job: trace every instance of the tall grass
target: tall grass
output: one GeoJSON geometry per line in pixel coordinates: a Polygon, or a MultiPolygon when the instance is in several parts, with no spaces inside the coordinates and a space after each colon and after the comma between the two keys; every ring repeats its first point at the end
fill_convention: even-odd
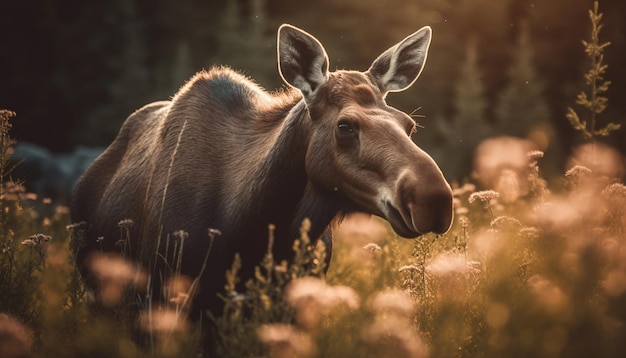
{"type": "MultiPolygon", "coordinates": [[[[240,261],[234,260],[223,295],[225,313],[204,326],[214,330],[214,357],[238,357],[620,357],[626,349],[626,186],[620,181],[625,169],[611,159],[611,151],[595,150],[593,165],[576,154],[558,188],[549,188],[541,176],[542,152],[511,148],[511,141],[491,140],[488,151],[510,153],[506,169],[497,171],[493,187],[479,188],[470,183],[454,188],[456,216],[451,230],[443,236],[427,235],[415,240],[399,239],[382,219],[351,216],[335,232],[334,252],[328,273],[324,275],[325,249],[311,244],[306,220],[294,245],[294,262],[275,262],[271,249],[274,227],[267,228],[270,244],[267,254],[243,292],[236,291],[240,261]]],[[[186,307],[198,283],[176,275],[180,263],[173,252],[172,275],[165,288],[166,299],[158,304],[150,299],[150,278],[121,255],[101,255],[91,266],[99,285],[98,291],[89,294],[83,285],[73,254],[83,238],[84,223],[70,223],[67,208],[25,192],[21,185],[12,181],[9,160],[12,142],[9,136],[11,111],[0,111],[0,357],[194,357],[202,352],[201,327],[186,320],[186,307]]],[[[592,12],[593,29],[599,33],[600,17],[596,6],[592,12]]],[[[121,234],[127,233],[132,221],[120,221],[121,234]]],[[[184,241],[186,233],[182,230],[167,240],[184,241]]],[[[211,239],[220,231],[210,230],[211,239]]]]}
{"type": "Polygon", "coordinates": [[[577,96],[576,103],[586,109],[589,113],[588,120],[581,120],[577,112],[570,107],[566,116],[573,128],[581,133],[585,139],[594,141],[596,138],[609,136],[611,132],[619,129],[621,124],[610,122],[601,128],[599,128],[598,117],[606,108],[608,100],[603,94],[607,92],[611,83],[604,78],[608,66],[604,62],[603,50],[610,45],[610,42],[601,42],[599,38],[603,26],[602,22],[603,14],[599,12],[599,2],[595,0],[593,9],[589,11],[589,17],[592,26],[590,39],[581,41],[585,48],[585,52],[588,56],[590,60],[590,67],[584,77],[586,83],[589,87],[588,92],[582,91],[577,96]]]}

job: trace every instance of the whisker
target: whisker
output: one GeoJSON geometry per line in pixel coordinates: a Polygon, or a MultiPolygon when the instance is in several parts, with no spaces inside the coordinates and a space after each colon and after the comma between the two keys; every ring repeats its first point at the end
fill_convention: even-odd
{"type": "Polygon", "coordinates": [[[422,107],[419,107],[415,109],[409,113],[409,116],[424,116],[422,115],[416,114],[417,111],[421,110],[422,107]]]}

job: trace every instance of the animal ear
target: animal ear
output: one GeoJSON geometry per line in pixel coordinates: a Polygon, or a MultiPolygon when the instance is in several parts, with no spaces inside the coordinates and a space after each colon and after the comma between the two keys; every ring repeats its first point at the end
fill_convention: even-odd
{"type": "Polygon", "coordinates": [[[296,27],[284,23],[278,30],[278,43],[277,47],[278,57],[278,64],[280,75],[286,83],[300,90],[306,99],[310,98],[317,88],[328,79],[328,57],[323,47],[319,41],[311,35],[304,31],[296,27]]]}
{"type": "Polygon", "coordinates": [[[432,36],[432,31],[430,27],[426,26],[406,38],[380,55],[372,64],[368,71],[378,83],[379,87],[382,93],[403,91],[412,85],[419,76],[424,66],[426,59],[432,36]]]}

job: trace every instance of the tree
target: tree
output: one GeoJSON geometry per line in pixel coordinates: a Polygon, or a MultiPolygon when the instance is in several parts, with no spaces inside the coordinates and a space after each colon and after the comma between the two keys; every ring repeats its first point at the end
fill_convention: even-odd
{"type": "Polygon", "coordinates": [[[107,56],[105,64],[111,73],[107,81],[103,81],[99,84],[102,97],[90,112],[77,123],[72,134],[76,143],[105,146],[117,135],[121,124],[128,115],[151,99],[151,78],[146,66],[148,51],[143,30],[143,22],[139,19],[135,3],[126,1],[118,1],[111,7],[119,21],[117,28],[119,39],[115,44],[116,54],[107,56]]]}
{"type": "Polygon", "coordinates": [[[507,71],[508,83],[497,99],[497,104],[495,109],[496,133],[502,134],[525,137],[531,128],[538,124],[543,124],[550,121],[550,111],[544,96],[545,92],[544,82],[538,79],[533,61],[534,54],[528,24],[523,22],[516,47],[513,52],[513,61],[507,71]]]}
{"type": "Polygon", "coordinates": [[[448,154],[444,156],[445,160],[441,162],[441,166],[449,179],[462,180],[470,173],[473,151],[480,142],[489,136],[492,131],[487,120],[487,103],[482,75],[478,65],[478,50],[476,38],[471,38],[466,43],[465,59],[461,67],[460,72],[454,87],[454,115],[451,122],[438,121],[438,130],[447,142],[444,145],[448,154]]]}

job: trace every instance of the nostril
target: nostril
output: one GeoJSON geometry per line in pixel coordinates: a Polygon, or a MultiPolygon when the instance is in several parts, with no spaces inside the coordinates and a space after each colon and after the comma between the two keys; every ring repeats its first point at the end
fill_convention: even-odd
{"type": "Polygon", "coordinates": [[[447,190],[442,193],[438,199],[435,199],[438,205],[437,207],[438,209],[434,219],[433,232],[438,234],[442,234],[448,231],[451,226],[453,218],[453,196],[451,190],[447,190]]]}
{"type": "Polygon", "coordinates": [[[451,221],[451,217],[452,216],[448,217],[439,216],[435,218],[435,223],[433,227],[433,232],[437,234],[442,234],[446,233],[449,229],[451,225],[452,219],[451,221]]]}
{"type": "Polygon", "coordinates": [[[439,171],[439,176],[417,176],[412,172],[406,171],[400,176],[396,187],[398,198],[396,201],[397,207],[403,215],[405,223],[414,230],[419,233],[424,234],[430,232],[441,234],[447,232],[450,227],[452,222],[453,200],[452,190],[439,171]]]}
{"type": "Polygon", "coordinates": [[[453,212],[452,195],[451,190],[441,190],[441,191],[418,195],[410,197],[405,197],[405,203],[411,214],[414,227],[421,233],[432,232],[438,234],[442,234],[448,231],[451,225],[453,212]]]}

